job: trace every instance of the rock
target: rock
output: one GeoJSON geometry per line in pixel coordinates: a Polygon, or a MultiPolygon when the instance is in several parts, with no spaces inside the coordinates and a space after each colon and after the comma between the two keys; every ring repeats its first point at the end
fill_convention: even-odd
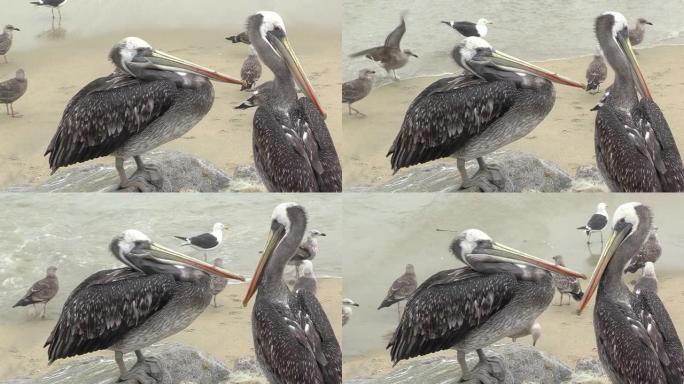
{"type": "MultiPolygon", "coordinates": [[[[157,344],[143,351],[146,357],[155,357],[163,366],[165,371],[164,378],[157,384],[231,384],[266,383],[265,378],[256,370],[252,369],[247,365],[230,370],[217,359],[205,353],[192,348],[178,344],[157,344]]],[[[49,372],[42,377],[31,379],[11,379],[0,384],[64,384],[83,383],[104,384],[113,383],[119,375],[119,370],[112,357],[88,356],[71,359],[67,365],[49,372]]],[[[135,363],[136,359],[134,354],[130,353],[125,358],[126,366],[130,369],[135,363]]],[[[129,380],[123,384],[138,384],[129,380]]]]}
{"type": "MultiPolygon", "coordinates": [[[[567,190],[572,186],[572,178],[556,164],[552,162],[539,159],[532,155],[524,152],[509,150],[511,151],[497,151],[485,157],[485,162],[489,165],[497,165],[504,177],[504,187],[499,192],[559,192],[567,190]]],[[[449,164],[440,163],[427,164],[410,168],[411,173],[394,178],[383,186],[371,188],[359,187],[359,190],[375,192],[444,192],[457,191],[461,182],[455,159],[449,164]]],[[[478,168],[476,161],[468,161],[467,166],[468,174],[473,176],[478,168]]]]}
{"type": "Polygon", "coordinates": [[[252,165],[247,166],[243,165],[244,166],[238,166],[235,171],[233,177],[233,181],[229,188],[229,192],[266,192],[266,189],[261,180],[255,167],[252,165]]]}
{"type": "Polygon", "coordinates": [[[610,192],[609,188],[606,185],[600,172],[596,166],[592,165],[586,165],[578,167],[575,177],[573,181],[571,190],[574,192],[610,192]]]}
{"type": "Polygon", "coordinates": [[[584,358],[577,360],[574,374],[570,384],[610,384],[611,382],[605,374],[600,361],[592,357],[590,358],[584,358]]]}

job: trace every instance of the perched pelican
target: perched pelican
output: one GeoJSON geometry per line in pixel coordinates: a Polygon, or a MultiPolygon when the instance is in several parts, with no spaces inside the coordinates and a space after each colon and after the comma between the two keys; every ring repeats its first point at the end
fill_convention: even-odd
{"type": "Polygon", "coordinates": [[[540,339],[542,332],[542,328],[539,322],[535,321],[533,325],[527,329],[526,329],[515,335],[511,336],[512,342],[516,342],[518,338],[527,337],[525,336],[531,335],[533,340],[533,346],[536,346],[537,341],[540,339]]]}
{"type": "Polygon", "coordinates": [[[301,262],[302,274],[297,280],[293,288],[295,291],[301,289],[307,290],[315,295],[317,292],[317,280],[313,268],[313,263],[309,260],[304,260],[301,262]]]}
{"type": "Polygon", "coordinates": [[[242,32],[236,35],[226,37],[226,40],[232,41],[234,43],[239,43],[250,44],[250,41],[247,32],[242,32]]]}
{"type": "Polygon", "coordinates": [[[634,28],[629,28],[628,34],[629,40],[632,46],[640,45],[643,40],[645,33],[645,25],[654,25],[647,20],[643,18],[638,18],[634,28]]]}
{"type": "MultiPolygon", "coordinates": [[[[575,301],[580,301],[584,294],[577,278],[554,273],[553,272],[552,277],[553,286],[557,289],[560,294],[560,299],[559,306],[562,305],[563,296],[567,294],[572,297],[575,301]]],[[[557,265],[565,267],[564,259],[562,255],[557,255],[553,257],[556,264],[557,265]]],[[[568,300],[568,305],[570,304],[570,300],[568,300]]]]}
{"type": "MultiPolygon", "coordinates": [[[[213,304],[216,309],[218,307],[216,299],[218,294],[220,294],[226,287],[228,283],[227,279],[222,277],[211,274],[210,276],[210,289],[213,296],[213,304]]],[[[216,267],[223,268],[224,263],[222,258],[215,258],[212,264],[216,267]]]]}
{"type": "Polygon", "coordinates": [[[184,241],[180,246],[189,246],[197,250],[205,252],[204,256],[206,262],[206,252],[216,249],[221,245],[223,236],[223,231],[229,227],[219,222],[218,222],[213,225],[211,233],[203,233],[192,237],[174,236],[176,238],[184,241]]]}
{"type": "Polygon", "coordinates": [[[443,21],[441,22],[449,26],[458,32],[462,35],[466,37],[470,37],[472,36],[484,38],[488,32],[487,24],[492,24],[494,23],[484,18],[481,18],[475,23],[467,21],[443,21]]]}
{"type": "Polygon", "coordinates": [[[13,38],[13,31],[20,31],[20,29],[9,24],[4,27],[3,32],[0,36],[0,55],[3,55],[4,61],[5,63],[9,63],[8,62],[6,55],[11,47],[13,38]]]}
{"type": "Polygon", "coordinates": [[[600,103],[594,108],[597,112],[595,126],[595,150],[598,167],[606,183],[613,192],[667,192],[684,191],[684,169],[678,149],[666,120],[659,107],[653,100],[635,57],[628,38],[628,24],[623,15],[616,12],[606,12],[596,19],[596,36],[608,62],[615,72],[615,80],[600,103]]]}
{"type": "Polygon", "coordinates": [[[250,45],[249,49],[249,53],[243,64],[241,68],[241,79],[243,80],[244,84],[241,89],[241,91],[247,90],[251,90],[254,84],[258,81],[261,76],[262,72],[262,66],[257,54],[253,47],[250,45]]]}
{"type": "Polygon", "coordinates": [[[487,41],[477,37],[468,37],[453,50],[453,59],[466,71],[461,76],[439,79],[421,92],[410,105],[400,130],[387,154],[391,157],[391,167],[396,173],[399,169],[441,158],[452,156],[458,159],[457,164],[462,180],[461,188],[488,191],[498,189],[502,177],[496,169],[485,164],[482,157],[525,136],[535,128],[551,110],[555,101],[555,91],[551,81],[584,89],[582,84],[565,78],[536,66],[493,49],[487,41]],[[469,159],[478,159],[479,171],[472,179],[468,177],[465,165],[469,159]]]}
{"type": "Polygon", "coordinates": [[[643,290],[649,290],[654,293],[658,293],[658,283],[653,262],[646,262],[642,271],[642,275],[636,282],[634,290],[634,294],[638,294],[643,290]]]}
{"type": "Polygon", "coordinates": [[[538,317],[551,303],[554,293],[550,271],[581,278],[585,278],[582,274],[529,255],[495,242],[485,233],[477,229],[468,229],[457,236],[453,241],[450,248],[453,254],[467,266],[438,272],[422,283],[408,300],[400,322],[388,346],[392,361],[396,364],[401,360],[452,348],[457,349],[462,375],[461,380],[478,379],[488,383],[491,372],[505,370],[494,368],[501,363],[483,353],[483,348],[503,338],[512,337],[530,329],[538,317]],[[466,363],[465,356],[470,351],[477,351],[480,361],[477,367],[471,372],[466,363]]]}
{"type": "Polygon", "coordinates": [[[45,318],[46,314],[46,305],[57,293],[59,289],[58,279],[56,274],[57,268],[53,266],[47,268],[46,276],[42,279],[34,283],[24,296],[13,307],[33,305],[35,309],[35,303],[42,303],[43,307],[41,315],[41,318],[45,318]]]}
{"type": "Polygon", "coordinates": [[[627,203],[618,207],[613,216],[612,221],[613,232],[605,247],[599,260],[578,313],[582,312],[595,292],[597,297],[594,307],[593,321],[599,358],[607,374],[613,383],[641,383],[664,384],[682,383],[684,379],[684,350],[668,312],[656,293],[649,290],[632,293],[622,279],[624,266],[635,255],[646,240],[652,224],[652,210],[640,203],[627,203]]]}
{"type": "Polygon", "coordinates": [[[308,232],[297,249],[293,257],[287,263],[296,267],[296,277],[299,278],[299,267],[304,260],[312,260],[318,255],[318,242],[317,238],[321,236],[325,237],[327,235],[319,230],[313,229],[308,232]]]}
{"type": "Polygon", "coordinates": [[[271,192],[342,192],[342,171],[334,144],[324,120],[326,115],[311,85],[290,45],[283,20],[276,12],[263,11],[248,17],[247,31],[249,38],[263,63],[270,68],[275,77],[271,94],[256,110],[253,121],[253,152],[256,167],[266,188],[271,192]],[[298,98],[295,82],[299,85],[306,97],[298,98]]]}
{"type": "Polygon", "coordinates": [[[342,302],[342,326],[346,325],[351,318],[351,317],[353,313],[353,307],[359,307],[359,304],[348,298],[344,298],[342,302]]]}
{"type": "Polygon", "coordinates": [[[54,10],[56,9],[58,10],[59,18],[60,22],[62,18],[61,10],[61,6],[65,4],[68,0],[40,0],[36,1],[33,1],[29,3],[38,6],[46,6],[51,8],[52,16],[53,21],[55,19],[54,10]]]}
{"type": "Polygon", "coordinates": [[[27,89],[27,79],[23,69],[17,70],[14,78],[1,82],[0,83],[0,104],[6,104],[7,114],[12,117],[21,117],[20,114],[15,113],[13,105],[14,102],[24,95],[27,89]]]}
{"type": "Polygon", "coordinates": [[[290,291],[283,278],[284,269],[288,261],[294,254],[305,234],[307,222],[307,215],[303,207],[294,203],[284,203],[277,206],[273,212],[270,226],[271,232],[265,248],[249,286],[242,305],[246,306],[255,292],[257,292],[252,314],[252,330],[257,361],[270,383],[341,383],[341,371],[342,367],[340,347],[326,314],[313,293],[307,290],[290,291]]]}
{"type": "Polygon", "coordinates": [[[583,226],[577,227],[578,230],[584,230],[586,234],[587,238],[587,244],[591,243],[591,234],[594,232],[599,232],[601,236],[601,242],[603,242],[602,230],[604,229],[608,222],[608,216],[605,203],[602,202],[597,205],[597,209],[595,213],[591,216],[587,223],[583,226]]]}
{"type": "Polygon", "coordinates": [[[643,245],[635,257],[631,259],[630,264],[625,269],[624,273],[634,273],[645,266],[646,263],[650,262],[654,263],[661,257],[662,249],[659,243],[657,235],[657,228],[654,227],[643,245]]]}
{"type": "Polygon", "coordinates": [[[146,374],[145,366],[159,363],[143,356],[141,349],[177,333],[191,324],[211,302],[210,280],[207,273],[243,281],[243,277],[163,247],[153,242],[145,234],[129,228],[110,242],[110,252],[127,267],[100,271],[92,275],[79,284],[66,300],[59,319],[46,342],[50,364],[58,359],[74,356],[105,349],[113,350],[120,373],[120,381],[146,374]],[[129,371],[124,366],[123,353],[135,352],[139,362],[129,371]]]}
{"type": "Polygon", "coordinates": [[[116,68],[112,74],[92,81],[76,94],[67,104],[58,128],[45,153],[48,157],[53,174],[58,168],[112,154],[116,159],[116,168],[120,178],[120,188],[127,190],[150,191],[155,189],[150,180],[162,179],[156,168],[143,165],[141,154],[184,135],[207,114],[213,104],[214,96],[213,86],[208,79],[237,84],[243,83],[239,80],[175,57],[152,48],[147,42],[135,37],[129,37],[122,40],[113,47],[109,55],[116,68]],[[127,177],[124,168],[124,158],[134,157],[138,169],[132,178],[127,177]]]}
{"type": "Polygon", "coordinates": [[[406,31],[406,26],[404,16],[402,15],[400,25],[393,30],[387,37],[383,46],[375,47],[354,53],[349,57],[357,57],[364,56],[374,61],[379,62],[382,67],[389,73],[391,70],[395,80],[400,80],[396,73],[396,69],[404,67],[408,62],[411,56],[418,58],[418,56],[408,49],[402,50],[400,46],[401,39],[406,31]]]}
{"type": "Polygon", "coordinates": [[[586,76],[587,84],[586,91],[587,91],[593,94],[599,92],[600,88],[600,84],[606,80],[607,76],[607,66],[603,57],[603,53],[601,52],[600,47],[597,47],[596,51],[594,54],[592,62],[589,65],[586,71],[586,76]]]}
{"type": "Polygon", "coordinates": [[[417,287],[417,281],[414,266],[411,264],[406,264],[404,275],[402,275],[393,282],[381,304],[378,308],[378,310],[385,307],[388,307],[396,303],[397,305],[397,313],[399,317],[401,316],[400,305],[401,301],[407,300],[417,287]]]}
{"type": "Polygon", "coordinates": [[[267,81],[262,83],[258,86],[252,91],[252,95],[234,108],[237,109],[246,109],[263,105],[269,105],[271,97],[273,96],[273,91],[274,81],[267,81]]]}
{"type": "Polygon", "coordinates": [[[353,111],[360,115],[365,116],[363,113],[352,107],[352,104],[366,97],[371,92],[373,84],[373,76],[375,71],[367,69],[362,69],[359,73],[358,78],[344,83],[342,87],[342,102],[348,104],[349,112],[351,116],[353,111]]]}

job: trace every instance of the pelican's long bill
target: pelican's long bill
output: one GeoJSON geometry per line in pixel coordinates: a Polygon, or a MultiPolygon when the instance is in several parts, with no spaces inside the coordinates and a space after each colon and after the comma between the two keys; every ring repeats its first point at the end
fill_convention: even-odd
{"type": "Polygon", "coordinates": [[[618,230],[613,232],[610,237],[603,250],[595,269],[582,301],[578,310],[578,315],[582,313],[595,292],[602,277],[610,261],[618,248],[631,230],[631,226],[626,226],[618,230]]]}
{"type": "Polygon", "coordinates": [[[652,101],[652,96],[649,89],[636,58],[636,56],[632,48],[631,43],[628,37],[624,37],[621,33],[617,33],[616,39],[621,49],[628,60],[637,84],[643,96],[652,101]]]}
{"type": "Polygon", "coordinates": [[[499,65],[506,67],[510,67],[524,70],[535,75],[560,84],[581,88],[586,88],[585,84],[573,80],[552,72],[548,70],[525,61],[514,57],[497,50],[492,52],[492,61],[499,65]]]}
{"type": "Polygon", "coordinates": [[[490,256],[523,262],[548,271],[553,272],[572,277],[586,279],[586,276],[582,273],[574,271],[570,269],[536,257],[510,247],[503,245],[504,244],[494,242],[488,252],[490,256]]]}
{"type": "Polygon", "coordinates": [[[176,251],[167,248],[155,243],[150,243],[150,251],[153,257],[159,259],[166,260],[188,266],[220,277],[238,280],[241,281],[245,281],[244,277],[240,275],[223,269],[193,258],[176,251]]]}
{"type": "Polygon", "coordinates": [[[256,291],[263,274],[264,270],[276,248],[285,235],[285,227],[278,227],[271,229],[267,242],[249,286],[243,302],[243,306],[246,306],[256,291]]]}
{"type": "Polygon", "coordinates": [[[323,109],[320,102],[315,93],[312,86],[287,38],[285,35],[280,35],[270,40],[277,51],[285,61],[290,71],[293,75],[298,85],[308,98],[312,101],[319,111],[324,120],[327,116],[323,109]]]}
{"type": "Polygon", "coordinates": [[[199,65],[176,57],[162,51],[157,50],[153,50],[147,58],[153,64],[161,69],[170,70],[179,70],[187,72],[191,72],[217,81],[243,85],[243,81],[239,79],[220,73],[216,71],[199,65]]]}

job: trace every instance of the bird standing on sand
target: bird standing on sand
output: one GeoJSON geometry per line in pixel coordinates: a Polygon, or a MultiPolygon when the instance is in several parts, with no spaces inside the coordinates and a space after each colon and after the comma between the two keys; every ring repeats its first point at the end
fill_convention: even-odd
{"type": "Polygon", "coordinates": [[[533,340],[533,346],[536,346],[536,342],[540,339],[542,331],[542,327],[538,321],[535,321],[529,328],[525,329],[519,333],[511,336],[512,342],[516,342],[518,338],[521,338],[526,336],[531,335],[533,340]]]}
{"type": "Polygon", "coordinates": [[[477,23],[473,23],[468,21],[443,21],[441,22],[449,26],[458,32],[462,35],[466,37],[474,36],[483,38],[487,35],[488,31],[487,24],[492,24],[494,23],[484,18],[480,18],[477,23]]]}
{"type": "Polygon", "coordinates": [[[318,242],[317,238],[321,236],[326,236],[326,234],[316,229],[312,229],[306,235],[297,249],[293,257],[288,262],[289,265],[294,265],[296,269],[296,278],[300,277],[299,267],[304,260],[313,260],[316,256],[318,252],[318,242]]]}
{"type": "Polygon", "coordinates": [[[226,37],[226,40],[232,41],[234,43],[238,43],[251,44],[248,35],[246,31],[245,31],[235,35],[226,37]]]}
{"type": "Polygon", "coordinates": [[[406,264],[404,275],[402,275],[394,281],[388,291],[386,296],[378,308],[379,309],[390,306],[397,303],[397,312],[399,319],[401,315],[400,303],[404,300],[407,300],[416,289],[418,284],[416,278],[415,270],[413,264],[406,264]]]}
{"type": "Polygon", "coordinates": [[[359,304],[348,298],[344,298],[342,301],[342,326],[346,325],[351,318],[353,313],[353,307],[359,307],[359,304]]]}
{"type": "Polygon", "coordinates": [[[244,83],[240,91],[248,90],[252,90],[253,86],[260,78],[262,74],[262,66],[257,54],[253,47],[250,45],[249,49],[249,53],[247,57],[243,63],[241,69],[241,78],[244,83]]]}
{"type": "Polygon", "coordinates": [[[352,104],[366,97],[371,92],[373,85],[373,76],[375,71],[367,69],[362,69],[359,73],[358,78],[344,83],[342,87],[342,102],[348,104],[349,111],[349,115],[352,115],[352,111],[362,116],[366,115],[351,106],[352,104]]]}
{"type": "MultiPolygon", "coordinates": [[[[228,283],[228,279],[218,276],[210,274],[210,289],[213,296],[213,303],[215,308],[218,307],[216,299],[218,294],[220,294],[226,287],[228,283]]],[[[214,267],[223,268],[224,262],[223,258],[215,258],[213,262],[214,267]]]]}
{"type": "Polygon", "coordinates": [[[4,27],[3,32],[0,36],[0,55],[2,55],[5,63],[9,63],[8,62],[6,55],[12,45],[13,35],[13,31],[20,31],[20,29],[9,24],[4,27]]]}
{"type": "Polygon", "coordinates": [[[221,245],[222,241],[223,231],[229,227],[221,223],[218,222],[213,225],[212,231],[208,233],[204,233],[191,237],[173,236],[185,242],[180,245],[182,246],[186,246],[188,245],[197,250],[205,252],[204,255],[206,262],[206,252],[216,249],[221,245]]]}
{"type": "MultiPolygon", "coordinates": [[[[584,294],[578,279],[570,276],[567,276],[556,273],[552,273],[552,280],[553,286],[557,289],[560,294],[560,299],[559,306],[562,305],[563,296],[566,294],[572,297],[575,301],[579,301],[583,298],[584,294]]],[[[556,264],[557,265],[565,267],[564,259],[562,255],[557,255],[553,257],[556,264]]],[[[568,299],[568,305],[571,303],[568,299]]]]}
{"type": "Polygon", "coordinates": [[[654,25],[647,20],[643,18],[639,18],[636,23],[634,27],[629,29],[628,34],[629,40],[632,46],[640,45],[643,41],[645,33],[645,25],[654,25]]]}
{"type": "Polygon", "coordinates": [[[246,99],[234,108],[237,109],[246,109],[256,107],[263,105],[268,105],[273,95],[274,83],[273,81],[266,81],[257,86],[251,93],[253,94],[250,97],[246,99]]]}
{"type": "Polygon", "coordinates": [[[67,0],[40,0],[36,1],[29,2],[37,6],[47,6],[51,8],[52,16],[53,21],[55,17],[54,13],[54,10],[57,9],[58,10],[59,18],[60,22],[62,18],[61,10],[61,6],[65,4],[67,0]]]}
{"type": "Polygon", "coordinates": [[[13,104],[18,99],[23,96],[27,89],[27,79],[23,68],[16,71],[15,77],[4,82],[0,82],[0,104],[5,104],[8,115],[14,118],[22,116],[14,111],[13,104]]]}
{"type": "Polygon", "coordinates": [[[46,277],[34,283],[22,299],[19,300],[13,307],[33,305],[35,309],[35,303],[42,303],[43,307],[41,315],[41,319],[46,317],[46,305],[57,293],[59,289],[58,279],[56,275],[57,268],[53,266],[47,267],[46,277]]]}
{"type": "Polygon", "coordinates": [[[404,50],[400,49],[400,43],[403,36],[406,31],[406,26],[404,17],[402,14],[400,25],[393,30],[387,37],[383,46],[376,47],[364,50],[351,54],[350,57],[357,57],[364,56],[374,61],[379,62],[382,67],[389,73],[391,71],[395,80],[400,80],[396,73],[396,69],[401,68],[407,64],[410,56],[418,58],[418,56],[408,49],[404,50]]]}
{"type": "Polygon", "coordinates": [[[587,84],[586,91],[587,91],[593,94],[599,92],[600,88],[600,84],[606,80],[607,76],[607,66],[600,47],[597,47],[593,57],[592,61],[589,65],[586,71],[586,76],[587,84]]]}
{"type": "Polygon", "coordinates": [[[643,290],[650,290],[651,292],[658,293],[658,283],[655,271],[654,263],[649,261],[645,263],[642,271],[642,275],[636,282],[634,289],[634,294],[639,294],[643,290]]]}
{"type": "Polygon", "coordinates": [[[597,205],[597,211],[591,216],[586,225],[576,228],[579,230],[584,230],[586,234],[587,238],[587,244],[589,244],[591,240],[591,234],[594,232],[599,232],[601,235],[601,241],[603,244],[603,239],[602,232],[603,228],[607,225],[608,217],[605,203],[602,202],[597,205]]]}
{"type": "Polygon", "coordinates": [[[629,265],[625,269],[625,273],[634,273],[643,267],[648,262],[654,263],[661,257],[662,249],[659,243],[657,235],[657,228],[653,228],[648,238],[641,248],[638,254],[632,258],[629,265]]]}
{"type": "Polygon", "coordinates": [[[293,289],[296,291],[300,289],[304,289],[307,290],[315,295],[317,292],[317,280],[313,268],[313,263],[309,260],[303,260],[301,263],[302,274],[296,281],[293,289]]]}

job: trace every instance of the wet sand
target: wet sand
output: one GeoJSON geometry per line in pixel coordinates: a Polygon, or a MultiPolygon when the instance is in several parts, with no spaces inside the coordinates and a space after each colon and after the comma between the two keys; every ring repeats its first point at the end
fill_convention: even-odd
{"type": "MultiPolygon", "coordinates": [[[[12,77],[17,68],[24,68],[28,79],[28,89],[25,95],[13,105],[22,118],[12,119],[5,115],[4,106],[0,112],[0,134],[4,138],[0,142],[0,190],[19,185],[35,185],[49,176],[48,162],[43,154],[59,123],[63,110],[69,99],[91,80],[111,73],[113,67],[107,58],[110,48],[124,36],[141,36],[154,47],[185,59],[239,78],[240,68],[248,50],[245,44],[234,44],[223,39],[238,26],[228,26],[220,30],[126,30],[83,40],[68,40],[56,40],[32,50],[17,50],[8,57],[10,64],[0,64],[0,80],[12,77]]],[[[184,136],[159,148],[185,152],[210,161],[230,175],[238,165],[253,165],[252,152],[252,119],[255,109],[239,110],[232,109],[251,94],[239,91],[239,85],[214,83],[215,97],[213,108],[205,118],[184,136]]],[[[341,92],[339,50],[340,34],[332,29],[309,29],[293,25],[288,28],[289,38],[328,115],[327,123],[339,152],[341,152],[340,96],[341,92]]],[[[91,161],[111,165],[114,161],[111,156],[91,161]]],[[[265,67],[261,82],[272,79],[272,73],[265,67]]]]}
{"type": "MultiPolygon", "coordinates": [[[[415,97],[439,77],[428,77],[402,81],[376,89],[365,99],[353,105],[368,117],[348,116],[345,104],[342,120],[344,130],[345,150],[342,157],[345,187],[382,184],[393,176],[386,154],[400,128],[408,106],[415,97]]],[[[590,111],[600,100],[602,93],[591,95],[577,88],[556,85],[556,100],[554,108],[542,123],[526,137],[503,148],[523,150],[546,160],[554,161],[573,176],[580,165],[595,165],[594,144],[594,132],[595,112],[590,111]]],[[[684,147],[684,80],[680,77],[684,70],[684,46],[669,46],[639,50],[638,59],[655,100],[665,114],[680,149],[684,147]]],[[[547,61],[540,64],[544,67],[575,80],[585,82],[585,71],[592,57],[580,57],[569,59],[547,61]]],[[[368,61],[368,68],[375,68],[379,76],[384,76],[384,71],[368,61]]],[[[460,73],[460,69],[455,65],[444,70],[460,73]]],[[[612,71],[609,70],[609,77],[604,86],[612,84],[612,71]]],[[[438,161],[454,162],[452,158],[438,161]]],[[[406,173],[404,168],[398,175],[406,173]]]]}
{"type": "MultiPolygon", "coordinates": [[[[235,360],[242,357],[255,357],[251,329],[251,310],[253,302],[245,309],[241,306],[248,284],[231,284],[216,298],[220,307],[216,308],[212,305],[187,329],[165,340],[184,344],[211,354],[230,367],[234,365],[235,360]]],[[[59,360],[54,363],[52,368],[47,366],[47,352],[42,347],[57,319],[57,315],[51,315],[45,320],[29,318],[28,312],[25,323],[0,324],[0,354],[6,357],[0,367],[0,380],[11,378],[39,375],[56,367],[70,364],[74,359],[59,360]]],[[[319,279],[317,296],[330,320],[339,340],[341,333],[341,300],[342,280],[338,278],[319,279]]],[[[112,351],[101,351],[97,353],[113,359],[112,351]]],[[[56,313],[53,302],[48,313],[56,313]]],[[[29,311],[20,307],[14,309],[29,311]]]]}
{"type": "MultiPolygon", "coordinates": [[[[567,295],[562,307],[558,306],[559,295],[557,292],[552,305],[540,316],[539,321],[542,327],[542,335],[538,342],[536,347],[559,358],[573,368],[577,359],[585,357],[597,357],[594,331],[591,319],[592,317],[594,299],[580,317],[575,314],[579,304],[573,301],[571,305],[566,306],[567,295]]],[[[391,371],[392,365],[389,359],[389,353],[383,349],[390,337],[390,333],[395,325],[388,325],[388,333],[383,339],[383,343],[372,353],[365,356],[344,356],[344,379],[379,377],[391,371]]],[[[666,306],[680,336],[684,334],[684,275],[669,275],[659,274],[659,296],[666,306]]],[[[439,353],[452,358],[456,358],[456,351],[444,351],[439,353]]],[[[522,343],[531,344],[531,336],[517,340],[522,343]]],[[[638,275],[630,275],[624,280],[631,286],[630,282],[638,275]]],[[[400,362],[397,367],[415,362],[410,360],[400,362]]],[[[364,320],[357,317],[350,320],[360,322],[364,320]]],[[[499,343],[511,342],[508,339],[499,343]]]]}

